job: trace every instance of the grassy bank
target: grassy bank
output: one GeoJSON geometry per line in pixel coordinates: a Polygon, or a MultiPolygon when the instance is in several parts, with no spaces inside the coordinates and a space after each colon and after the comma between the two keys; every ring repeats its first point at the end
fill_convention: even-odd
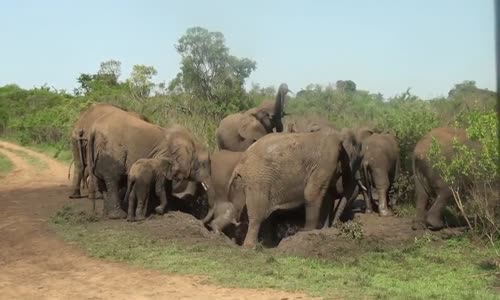
{"type": "Polygon", "coordinates": [[[12,171],[13,167],[13,164],[11,160],[6,156],[0,153],[0,178],[5,176],[12,171]]]}
{"type": "Polygon", "coordinates": [[[413,243],[388,251],[372,249],[367,249],[351,256],[347,253],[336,260],[324,260],[313,258],[302,258],[280,254],[270,248],[257,251],[244,250],[238,247],[219,246],[202,242],[190,245],[181,244],[172,240],[164,240],[151,237],[138,230],[138,226],[122,226],[118,227],[106,222],[98,222],[67,207],[54,221],[54,229],[67,240],[84,248],[91,256],[119,261],[175,273],[207,276],[209,282],[231,287],[274,288],[292,291],[303,291],[316,296],[356,299],[362,298],[399,299],[499,299],[494,287],[500,285],[499,270],[495,263],[496,252],[491,248],[484,247],[473,243],[466,237],[435,241],[432,235],[427,235],[413,243]]]}

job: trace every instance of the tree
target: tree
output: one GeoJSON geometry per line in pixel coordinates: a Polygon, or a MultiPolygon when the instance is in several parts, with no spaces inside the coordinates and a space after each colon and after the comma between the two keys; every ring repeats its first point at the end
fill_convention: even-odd
{"type": "Polygon", "coordinates": [[[97,90],[101,90],[110,87],[116,87],[120,85],[118,81],[121,74],[121,62],[114,60],[111,60],[100,63],[100,68],[96,74],[89,74],[81,73],[77,80],[80,86],[74,90],[76,95],[88,94],[92,92],[97,90]]]}
{"type": "Polygon", "coordinates": [[[336,88],[338,91],[347,92],[352,92],[356,91],[356,84],[351,80],[338,80],[336,83],[336,88]]]}
{"type": "Polygon", "coordinates": [[[155,84],[152,81],[152,77],[157,75],[157,70],[153,66],[139,65],[134,65],[130,78],[127,81],[132,94],[137,101],[143,102],[145,98],[149,96],[155,84]]]}
{"type": "Polygon", "coordinates": [[[219,32],[211,32],[206,29],[199,27],[188,28],[186,33],[179,40],[175,47],[182,58],[181,65],[181,70],[175,79],[170,82],[169,89],[172,92],[185,92],[198,99],[207,101],[211,103],[231,109],[239,109],[245,106],[244,99],[247,98],[244,88],[245,81],[256,68],[256,63],[250,59],[244,58],[238,58],[229,54],[229,50],[226,46],[223,34],[219,32]]]}
{"type": "Polygon", "coordinates": [[[97,74],[99,80],[106,83],[107,85],[111,86],[116,85],[118,84],[118,80],[121,74],[121,62],[114,60],[110,60],[103,62],[100,64],[100,68],[97,74]]]}

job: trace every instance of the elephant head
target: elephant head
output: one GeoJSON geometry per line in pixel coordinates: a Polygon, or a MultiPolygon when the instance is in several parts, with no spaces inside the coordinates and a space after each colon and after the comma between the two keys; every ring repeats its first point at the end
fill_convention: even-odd
{"type": "Polygon", "coordinates": [[[277,132],[282,132],[283,128],[282,119],[286,114],[284,111],[286,99],[286,93],[292,93],[286,84],[282,83],[279,87],[274,103],[270,101],[266,101],[256,108],[252,109],[249,111],[264,127],[267,133],[271,133],[275,127],[277,132]]]}

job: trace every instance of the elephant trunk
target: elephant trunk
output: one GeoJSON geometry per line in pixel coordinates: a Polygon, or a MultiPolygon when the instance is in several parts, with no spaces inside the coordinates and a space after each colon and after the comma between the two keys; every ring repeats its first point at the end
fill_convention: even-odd
{"type": "Polygon", "coordinates": [[[279,88],[276,97],[273,117],[272,118],[273,124],[276,129],[277,132],[282,132],[283,130],[283,125],[281,120],[284,115],[284,108],[286,95],[289,91],[287,84],[283,83],[282,83],[279,88]]]}
{"type": "Polygon", "coordinates": [[[349,157],[342,143],[339,144],[340,149],[339,158],[339,162],[341,166],[341,171],[343,190],[342,196],[337,206],[333,208],[330,219],[331,219],[331,226],[335,224],[340,218],[344,212],[345,208],[349,206],[353,200],[356,188],[356,183],[353,172],[351,168],[349,157]]]}

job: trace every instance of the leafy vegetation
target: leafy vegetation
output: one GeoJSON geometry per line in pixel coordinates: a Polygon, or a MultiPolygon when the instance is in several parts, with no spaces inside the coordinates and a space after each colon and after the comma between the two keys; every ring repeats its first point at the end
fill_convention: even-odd
{"type": "Polygon", "coordinates": [[[1,153],[0,154],[0,178],[8,174],[13,168],[13,164],[11,160],[6,156],[1,153]]]}

